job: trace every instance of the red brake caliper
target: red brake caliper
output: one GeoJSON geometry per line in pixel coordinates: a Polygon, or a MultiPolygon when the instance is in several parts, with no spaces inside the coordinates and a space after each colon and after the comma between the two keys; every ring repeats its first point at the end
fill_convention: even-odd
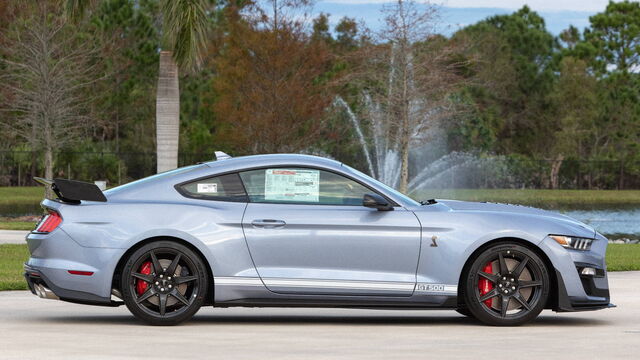
{"type": "MultiPolygon", "coordinates": [[[[485,277],[480,277],[478,284],[481,296],[486,294],[490,292],[493,288],[493,284],[489,280],[484,278],[485,277]]],[[[487,272],[485,273],[491,274],[493,273],[492,264],[492,262],[488,262],[485,266],[482,271],[487,272]]],[[[494,299],[489,299],[484,302],[487,307],[492,307],[492,300],[494,299]]]]}
{"type": "MultiPolygon", "coordinates": [[[[147,289],[148,285],[148,283],[140,279],[136,279],[136,289],[137,293],[139,296],[143,294],[147,289]]],[[[151,263],[152,262],[148,261],[144,263],[143,263],[141,267],[140,268],[139,273],[144,274],[146,275],[151,274],[151,263]]]]}

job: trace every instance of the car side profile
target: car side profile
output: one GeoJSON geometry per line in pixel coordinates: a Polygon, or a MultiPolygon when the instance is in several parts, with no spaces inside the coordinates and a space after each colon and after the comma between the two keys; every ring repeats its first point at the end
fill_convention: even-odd
{"type": "Polygon", "coordinates": [[[46,214],[26,239],[31,255],[25,266],[25,276],[32,292],[40,297],[94,305],[117,306],[124,303],[135,316],[152,325],[175,325],[192,317],[202,305],[228,306],[288,306],[408,309],[452,309],[491,325],[519,325],[532,320],[545,308],[561,312],[611,308],[605,260],[607,239],[588,226],[563,215],[522,206],[442,200],[417,201],[338,161],[313,156],[289,154],[260,155],[232,158],[220,153],[217,160],[162,173],[101,192],[95,185],[62,179],[39,180],[54,189],[59,199],[42,201],[46,214]]]}

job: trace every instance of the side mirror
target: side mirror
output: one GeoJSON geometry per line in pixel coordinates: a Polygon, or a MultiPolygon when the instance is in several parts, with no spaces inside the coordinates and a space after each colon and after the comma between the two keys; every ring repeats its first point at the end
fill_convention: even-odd
{"type": "Polygon", "coordinates": [[[371,208],[375,208],[380,211],[388,211],[393,210],[393,206],[391,206],[387,200],[381,196],[377,194],[365,194],[363,198],[363,206],[371,208]]]}

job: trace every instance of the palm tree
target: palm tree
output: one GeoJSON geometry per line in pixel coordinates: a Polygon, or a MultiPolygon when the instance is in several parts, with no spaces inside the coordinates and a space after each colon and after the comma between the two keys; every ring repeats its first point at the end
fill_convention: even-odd
{"type": "MultiPolygon", "coordinates": [[[[201,56],[205,47],[207,28],[206,0],[161,0],[164,44],[166,48],[160,52],[160,59],[156,106],[156,135],[157,157],[157,173],[172,169],[177,168],[179,132],[179,92],[178,69],[189,71],[196,69],[201,64],[201,56]]],[[[95,0],[66,0],[66,8],[68,16],[76,20],[82,18],[88,8],[95,0]]]]}

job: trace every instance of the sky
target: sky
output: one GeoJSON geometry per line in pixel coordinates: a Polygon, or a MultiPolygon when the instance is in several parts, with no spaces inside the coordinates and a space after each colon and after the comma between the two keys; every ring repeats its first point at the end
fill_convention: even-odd
{"type": "MultiPolygon", "coordinates": [[[[438,32],[446,34],[451,34],[460,28],[477,22],[487,17],[497,14],[508,14],[520,8],[526,4],[545,18],[548,30],[556,35],[571,25],[583,29],[589,25],[589,17],[604,10],[609,0],[530,0],[526,1],[514,0],[436,0],[431,3],[442,5],[442,24],[438,32]]],[[[330,14],[330,20],[332,24],[336,23],[344,16],[352,17],[362,21],[369,27],[376,31],[380,28],[382,16],[379,9],[390,0],[318,0],[314,7],[314,13],[324,12],[330,14]]]]}

